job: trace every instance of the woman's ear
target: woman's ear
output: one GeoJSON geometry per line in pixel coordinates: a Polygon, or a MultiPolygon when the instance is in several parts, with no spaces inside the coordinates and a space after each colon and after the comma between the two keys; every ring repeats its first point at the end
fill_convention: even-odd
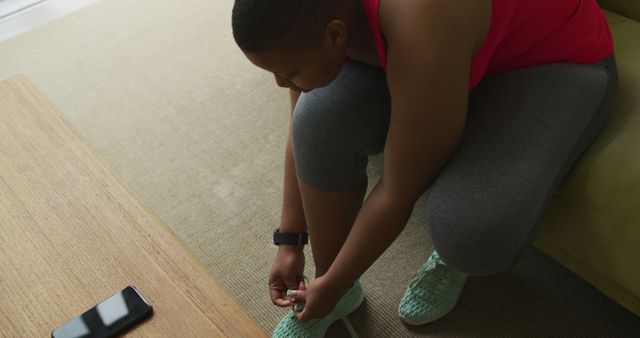
{"type": "Polygon", "coordinates": [[[334,19],[329,22],[326,26],[325,34],[328,38],[332,44],[336,44],[340,46],[346,46],[348,39],[348,32],[346,26],[344,22],[340,20],[334,19]]]}

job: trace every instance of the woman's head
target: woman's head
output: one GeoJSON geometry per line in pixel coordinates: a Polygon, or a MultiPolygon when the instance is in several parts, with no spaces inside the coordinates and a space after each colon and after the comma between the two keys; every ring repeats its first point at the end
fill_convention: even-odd
{"type": "Polygon", "coordinates": [[[348,34],[346,22],[346,15],[353,0],[236,0],[233,8],[232,23],[234,39],[249,60],[257,66],[274,73],[278,85],[306,91],[326,85],[336,77],[344,61],[348,43],[348,34]]]}

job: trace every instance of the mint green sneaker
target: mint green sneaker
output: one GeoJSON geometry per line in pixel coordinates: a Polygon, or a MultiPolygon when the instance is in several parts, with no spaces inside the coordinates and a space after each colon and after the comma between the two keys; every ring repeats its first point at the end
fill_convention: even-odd
{"type": "Polygon", "coordinates": [[[457,302],[467,278],[466,274],[457,271],[446,265],[440,258],[436,251],[433,252],[426,263],[419,269],[406,291],[399,305],[399,315],[402,321],[411,325],[420,325],[432,322],[442,317],[451,311],[457,302]]]}
{"type": "Polygon", "coordinates": [[[352,337],[357,337],[353,328],[346,318],[347,315],[355,311],[362,303],[364,299],[364,294],[362,286],[358,279],[354,284],[341,299],[337,304],[333,311],[323,318],[303,322],[298,320],[292,312],[286,315],[280,322],[275,329],[272,337],[277,338],[320,338],[324,336],[328,328],[338,319],[342,319],[352,337]]]}

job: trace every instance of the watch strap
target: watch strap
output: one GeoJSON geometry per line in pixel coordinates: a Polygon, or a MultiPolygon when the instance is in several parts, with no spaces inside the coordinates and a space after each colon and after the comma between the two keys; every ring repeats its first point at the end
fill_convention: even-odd
{"type": "Polygon", "coordinates": [[[275,245],[304,245],[308,244],[308,232],[302,233],[295,233],[281,232],[277,228],[273,234],[273,240],[275,245]]]}

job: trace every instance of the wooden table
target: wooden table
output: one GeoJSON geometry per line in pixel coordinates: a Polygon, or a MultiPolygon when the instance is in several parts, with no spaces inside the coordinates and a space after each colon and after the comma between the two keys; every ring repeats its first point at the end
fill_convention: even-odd
{"type": "Polygon", "coordinates": [[[22,75],[0,82],[0,337],[48,337],[53,329],[130,284],[135,285],[155,309],[153,317],[130,332],[131,337],[264,337],[265,333],[232,297],[213,278],[185,246],[63,117],[61,113],[22,75]]]}

